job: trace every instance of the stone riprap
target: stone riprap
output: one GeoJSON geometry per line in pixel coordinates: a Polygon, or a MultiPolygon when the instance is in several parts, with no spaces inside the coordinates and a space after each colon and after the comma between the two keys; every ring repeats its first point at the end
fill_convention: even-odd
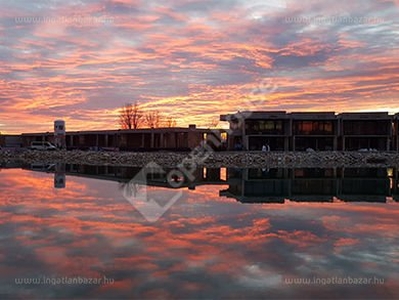
{"type": "Polygon", "coordinates": [[[161,166],[167,166],[174,167],[180,164],[193,166],[194,165],[208,167],[287,167],[351,167],[395,167],[399,166],[399,153],[395,152],[341,152],[337,151],[315,152],[199,152],[195,153],[175,152],[106,152],[84,151],[16,151],[2,149],[0,152],[0,162],[4,163],[12,161],[17,161],[23,163],[55,163],[59,162],[73,164],[103,165],[126,166],[144,166],[150,163],[155,163],[161,166]]]}

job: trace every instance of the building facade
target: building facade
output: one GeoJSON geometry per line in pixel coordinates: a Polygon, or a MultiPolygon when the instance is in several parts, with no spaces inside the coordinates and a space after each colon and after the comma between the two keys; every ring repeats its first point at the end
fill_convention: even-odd
{"type": "MultiPolygon", "coordinates": [[[[210,129],[204,129],[198,128],[194,125],[191,125],[187,128],[152,128],[125,130],[82,131],[78,131],[66,132],[65,137],[66,148],[70,150],[76,149],[87,150],[110,150],[133,151],[170,150],[192,150],[206,140],[206,136],[218,134],[210,129]]],[[[23,133],[21,136],[21,142],[23,147],[29,147],[32,141],[45,141],[54,142],[54,134],[49,132],[44,133],[23,133]]]]}
{"type": "Polygon", "coordinates": [[[310,148],[319,151],[329,151],[337,149],[338,135],[338,121],[334,112],[319,112],[304,113],[298,112],[300,113],[293,113],[289,114],[292,125],[292,129],[291,140],[292,138],[291,149],[294,151],[303,151],[310,148]]]}
{"type": "MultiPolygon", "coordinates": [[[[181,127],[163,128],[148,128],[129,130],[115,130],[75,131],[65,132],[65,145],[66,149],[97,150],[145,151],[158,150],[192,150],[203,143],[207,143],[215,150],[240,150],[259,151],[263,149],[274,151],[399,151],[399,113],[390,116],[387,112],[348,113],[335,114],[334,112],[298,112],[288,113],[284,111],[244,111],[220,116],[220,120],[229,122],[229,129],[208,129],[198,128],[194,125],[185,128],[181,127]]],[[[52,132],[43,132],[41,133],[24,133],[20,135],[0,135],[0,147],[29,147],[32,141],[49,141],[57,144],[56,135],[52,132]]]]}
{"type": "Polygon", "coordinates": [[[385,112],[377,113],[372,112],[370,113],[343,113],[338,115],[341,132],[340,133],[340,148],[344,150],[353,151],[361,149],[373,149],[381,151],[383,150],[387,151],[391,150],[393,141],[393,132],[392,128],[393,124],[393,116],[389,115],[385,112]]]}
{"type": "Polygon", "coordinates": [[[399,129],[399,114],[393,116],[385,112],[355,113],[346,113],[336,114],[332,112],[299,112],[287,113],[283,110],[275,112],[240,112],[233,114],[220,116],[220,120],[229,122],[230,127],[227,145],[228,150],[241,150],[260,151],[265,144],[269,145],[271,151],[304,151],[308,150],[321,151],[356,151],[360,150],[375,151],[399,151],[399,139],[398,135],[399,129]]]}
{"type": "Polygon", "coordinates": [[[291,126],[290,121],[285,111],[266,112],[246,112],[230,115],[221,115],[219,120],[229,122],[229,132],[227,144],[228,149],[233,150],[261,150],[263,145],[266,144],[272,149],[279,151],[288,151],[289,147],[289,141],[291,126]],[[243,119],[242,116],[246,116],[243,119]]]}
{"type": "Polygon", "coordinates": [[[397,151],[399,151],[399,113],[395,114],[394,117],[393,131],[394,137],[394,146],[393,148],[397,151]]]}

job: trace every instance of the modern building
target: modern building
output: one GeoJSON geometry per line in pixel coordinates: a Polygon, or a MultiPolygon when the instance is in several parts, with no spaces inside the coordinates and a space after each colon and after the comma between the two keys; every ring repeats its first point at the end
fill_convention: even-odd
{"type": "Polygon", "coordinates": [[[20,148],[22,143],[21,136],[19,135],[8,135],[0,134],[0,147],[9,148],[20,148]]]}
{"type": "Polygon", "coordinates": [[[292,145],[291,149],[294,151],[303,151],[309,148],[318,151],[329,151],[337,149],[338,133],[338,121],[334,112],[298,112],[289,114],[292,124],[292,145]]]}
{"type": "Polygon", "coordinates": [[[399,151],[399,114],[391,115],[385,112],[345,113],[336,114],[332,112],[296,112],[288,113],[284,111],[245,111],[220,116],[220,120],[229,122],[229,129],[214,129],[196,128],[195,124],[188,127],[150,128],[123,130],[65,131],[65,123],[61,120],[55,121],[55,132],[29,133],[24,133],[20,135],[0,135],[0,146],[7,147],[29,147],[32,141],[49,141],[64,146],[68,149],[96,149],[129,151],[184,150],[191,150],[206,142],[215,150],[222,150],[277,151],[371,151],[399,151]]]}
{"type": "Polygon", "coordinates": [[[339,126],[341,130],[339,135],[340,141],[340,148],[345,151],[353,151],[361,149],[375,149],[381,151],[387,151],[391,150],[393,138],[393,132],[392,127],[393,121],[393,117],[386,112],[371,112],[367,113],[343,113],[338,115],[339,122],[339,126]]]}
{"type": "Polygon", "coordinates": [[[220,120],[229,122],[230,126],[228,134],[227,149],[232,150],[261,150],[264,144],[270,145],[270,151],[304,151],[308,150],[323,151],[340,150],[344,151],[373,150],[384,151],[399,150],[398,141],[398,121],[399,115],[392,116],[385,112],[349,113],[336,114],[332,112],[300,112],[286,113],[285,111],[253,112],[246,111],[220,116],[220,120]]]}
{"type": "Polygon", "coordinates": [[[271,112],[265,111],[258,111],[256,112],[240,112],[230,115],[221,115],[219,120],[229,122],[230,128],[227,145],[228,149],[235,150],[261,150],[263,145],[267,144],[272,149],[276,151],[288,151],[289,147],[289,138],[291,134],[291,126],[289,117],[285,111],[275,111],[271,112]]]}
{"type": "MultiPolygon", "coordinates": [[[[78,131],[66,132],[65,137],[66,149],[98,150],[99,149],[109,150],[136,151],[141,150],[145,151],[158,150],[191,150],[200,145],[202,141],[206,140],[207,135],[215,135],[222,132],[213,131],[209,129],[197,129],[195,125],[191,125],[187,128],[176,127],[170,128],[149,128],[126,130],[112,130],[90,131],[78,131]]],[[[21,135],[22,139],[22,145],[27,148],[32,141],[47,141],[54,142],[54,134],[49,132],[44,133],[24,133],[21,135]]]]}
{"type": "Polygon", "coordinates": [[[393,131],[394,137],[394,145],[393,149],[397,151],[399,151],[399,113],[398,113],[394,115],[393,131]]]}

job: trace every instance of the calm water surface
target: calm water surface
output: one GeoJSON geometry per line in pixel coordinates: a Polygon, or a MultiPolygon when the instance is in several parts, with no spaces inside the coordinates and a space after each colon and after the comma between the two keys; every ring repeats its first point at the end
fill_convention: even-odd
{"type": "Polygon", "coordinates": [[[152,201],[153,211],[144,209],[143,186],[127,184],[122,173],[130,170],[99,170],[92,167],[82,174],[63,167],[61,171],[41,172],[17,168],[0,170],[0,255],[1,265],[0,298],[40,299],[47,298],[142,298],[192,299],[311,298],[394,299],[399,297],[399,204],[395,200],[395,170],[371,172],[376,177],[374,181],[368,176],[356,176],[365,172],[326,171],[228,170],[223,174],[210,170],[201,172],[201,180],[175,188],[165,187],[165,181],[155,176],[146,188],[146,197],[152,201]],[[154,223],[154,209],[165,208],[163,214],[155,211],[158,220],[154,223]],[[372,189],[359,195],[359,189],[372,189]]]}

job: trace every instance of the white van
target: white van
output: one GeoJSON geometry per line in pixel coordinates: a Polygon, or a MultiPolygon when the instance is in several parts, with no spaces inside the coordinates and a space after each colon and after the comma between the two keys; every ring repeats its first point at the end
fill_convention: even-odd
{"type": "Polygon", "coordinates": [[[57,150],[57,147],[51,143],[47,141],[32,141],[31,144],[30,149],[33,150],[43,150],[41,151],[48,150],[57,150]]]}

